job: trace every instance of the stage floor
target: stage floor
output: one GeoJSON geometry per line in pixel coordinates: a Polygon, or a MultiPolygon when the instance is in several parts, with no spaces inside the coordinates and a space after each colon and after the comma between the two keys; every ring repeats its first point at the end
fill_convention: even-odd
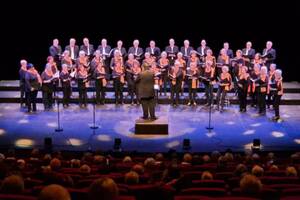
{"type": "Polygon", "coordinates": [[[213,110],[212,117],[212,125],[214,128],[212,132],[208,132],[206,128],[208,124],[208,110],[202,106],[192,107],[181,105],[175,109],[169,105],[157,105],[157,116],[164,116],[168,118],[169,122],[169,135],[135,135],[134,130],[135,120],[141,116],[141,108],[138,106],[132,106],[127,104],[119,106],[111,104],[96,107],[96,122],[100,127],[94,131],[88,127],[92,124],[93,116],[93,108],[92,103],[88,105],[87,109],[80,109],[77,104],[73,104],[67,109],[61,109],[61,125],[64,129],[62,133],[54,131],[57,126],[57,114],[56,110],[44,112],[42,104],[38,104],[38,112],[35,114],[27,114],[24,109],[20,109],[19,104],[9,103],[0,103],[0,147],[5,148],[16,146],[14,147],[22,148],[43,147],[44,143],[44,138],[51,137],[53,142],[54,149],[61,150],[76,150],[80,151],[101,149],[106,150],[112,149],[115,138],[121,138],[122,142],[122,150],[127,151],[154,152],[165,152],[172,148],[182,152],[182,143],[183,139],[190,139],[193,152],[207,152],[215,150],[223,151],[229,148],[233,150],[240,151],[249,148],[254,138],[260,138],[264,150],[300,150],[300,106],[291,106],[285,105],[281,106],[281,115],[284,120],[282,123],[274,123],[268,119],[273,115],[273,110],[268,110],[267,116],[257,116],[254,108],[248,107],[248,113],[239,113],[237,105],[231,105],[222,113],[213,110]]]}

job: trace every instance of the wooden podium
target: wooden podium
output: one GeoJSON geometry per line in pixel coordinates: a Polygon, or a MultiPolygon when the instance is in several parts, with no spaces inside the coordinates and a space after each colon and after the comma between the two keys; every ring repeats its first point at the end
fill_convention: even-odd
{"type": "Polygon", "coordinates": [[[135,123],[135,134],[142,135],[140,134],[146,135],[152,134],[150,135],[167,135],[168,133],[168,118],[166,117],[162,117],[162,116],[155,120],[151,120],[137,119],[135,123]]]}

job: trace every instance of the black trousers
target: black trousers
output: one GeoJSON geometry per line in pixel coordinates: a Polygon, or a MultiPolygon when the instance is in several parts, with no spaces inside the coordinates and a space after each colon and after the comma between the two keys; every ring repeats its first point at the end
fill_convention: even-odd
{"type": "Polygon", "coordinates": [[[25,105],[27,100],[26,96],[25,87],[25,83],[20,82],[20,101],[21,107],[24,103],[25,105]]]}
{"type": "Polygon", "coordinates": [[[172,104],[174,104],[178,105],[179,103],[179,93],[181,89],[181,81],[176,81],[176,84],[172,84],[171,82],[170,86],[171,84],[171,98],[172,104]]]}
{"type": "Polygon", "coordinates": [[[275,113],[275,117],[280,117],[279,107],[282,95],[279,95],[275,94],[274,97],[273,105],[275,113]]]}
{"type": "Polygon", "coordinates": [[[258,103],[259,113],[265,113],[266,111],[266,93],[258,92],[258,103]]]}
{"type": "Polygon", "coordinates": [[[123,103],[123,83],[121,83],[120,78],[115,78],[114,81],[114,85],[115,93],[116,103],[123,103]]]}
{"type": "Polygon", "coordinates": [[[204,84],[205,86],[205,93],[208,106],[209,104],[210,106],[213,102],[213,85],[209,84],[204,84]]]}
{"type": "Polygon", "coordinates": [[[251,97],[251,105],[254,106],[254,105],[257,106],[258,104],[258,90],[257,87],[253,93],[251,88],[251,92],[250,95],[251,97]]]}
{"type": "Polygon", "coordinates": [[[150,113],[150,118],[155,118],[155,101],[154,97],[150,97],[148,98],[141,98],[141,102],[143,111],[143,118],[148,118],[150,113]]]}
{"type": "Polygon", "coordinates": [[[217,93],[217,99],[216,97],[217,106],[221,106],[223,109],[224,105],[225,99],[227,92],[224,88],[220,87],[219,86],[217,93]]]}
{"type": "Polygon", "coordinates": [[[78,81],[79,98],[79,103],[80,105],[84,104],[86,107],[87,101],[87,89],[85,85],[85,82],[81,81],[78,81]]]}
{"type": "Polygon", "coordinates": [[[188,83],[189,89],[188,87],[189,91],[189,103],[196,103],[197,89],[198,88],[192,88],[192,80],[189,80],[188,83]]]}
{"type": "Polygon", "coordinates": [[[276,91],[270,91],[270,92],[267,96],[267,105],[269,108],[269,106],[274,104],[274,100],[276,91]]]}
{"type": "Polygon", "coordinates": [[[51,90],[44,90],[42,91],[43,101],[44,107],[45,109],[49,109],[52,108],[53,100],[53,91],[51,90]]]}
{"type": "Polygon", "coordinates": [[[246,110],[247,102],[247,90],[246,90],[239,88],[238,91],[239,104],[240,110],[246,110]]]}
{"type": "Polygon", "coordinates": [[[138,91],[137,86],[135,82],[136,81],[131,78],[128,78],[127,80],[128,88],[128,92],[130,96],[131,100],[130,101],[132,104],[134,100],[134,95],[136,95],[136,99],[137,103],[139,102],[138,91]]]}
{"type": "Polygon", "coordinates": [[[96,103],[98,104],[100,104],[98,103],[103,104],[105,100],[105,91],[106,87],[103,85],[103,81],[102,79],[98,79],[95,81],[96,97],[96,103]]]}
{"type": "Polygon", "coordinates": [[[33,90],[35,91],[30,91],[26,92],[27,102],[28,112],[32,111],[36,111],[37,110],[36,107],[36,100],[38,92],[37,90],[33,90]]]}
{"type": "Polygon", "coordinates": [[[62,84],[63,96],[63,105],[67,105],[68,107],[70,100],[71,92],[71,88],[70,84],[62,84]]]}
{"type": "Polygon", "coordinates": [[[160,93],[164,92],[166,95],[167,90],[168,80],[168,76],[167,72],[163,72],[161,77],[162,79],[162,83],[163,81],[162,87],[160,89],[160,93]]]}

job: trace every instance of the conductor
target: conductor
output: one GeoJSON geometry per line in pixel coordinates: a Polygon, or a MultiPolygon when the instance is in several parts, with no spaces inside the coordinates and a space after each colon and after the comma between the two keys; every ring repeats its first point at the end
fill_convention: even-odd
{"type": "Polygon", "coordinates": [[[150,119],[152,120],[156,120],[157,118],[155,115],[155,103],[154,78],[154,72],[150,70],[150,66],[145,64],[144,67],[144,71],[141,72],[138,76],[136,80],[136,82],[138,85],[138,92],[139,96],[142,106],[143,111],[143,115],[142,119],[143,119],[147,120],[150,113],[150,119]]]}

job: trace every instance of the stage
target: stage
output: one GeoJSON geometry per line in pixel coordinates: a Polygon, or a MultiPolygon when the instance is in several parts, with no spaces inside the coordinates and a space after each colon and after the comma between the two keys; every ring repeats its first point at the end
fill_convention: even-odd
{"type": "Polygon", "coordinates": [[[248,113],[239,113],[237,105],[231,105],[227,107],[224,113],[213,110],[212,115],[212,125],[214,128],[212,132],[207,132],[206,127],[208,124],[208,110],[201,105],[195,107],[191,107],[184,105],[174,108],[169,105],[158,105],[156,110],[159,117],[166,117],[169,122],[169,135],[134,135],[135,120],[141,116],[141,107],[127,104],[118,106],[111,104],[97,106],[96,111],[96,122],[100,127],[94,131],[88,127],[92,125],[93,115],[92,113],[93,109],[92,103],[88,105],[87,109],[80,109],[77,104],[71,104],[70,108],[66,109],[61,109],[61,125],[64,132],[56,132],[54,131],[57,126],[57,115],[56,108],[52,111],[43,111],[43,105],[38,103],[38,112],[35,114],[27,114],[24,109],[20,109],[19,104],[13,103],[0,103],[0,148],[14,147],[21,148],[43,147],[45,137],[51,137],[53,142],[53,148],[57,150],[62,150],[81,151],[102,149],[103,150],[108,150],[112,149],[115,138],[121,138],[122,142],[122,150],[127,151],[152,152],[164,152],[170,149],[174,149],[178,151],[182,151],[182,143],[183,139],[190,139],[191,143],[191,151],[196,152],[207,152],[215,150],[223,151],[229,148],[238,151],[242,151],[250,147],[254,138],[260,138],[263,150],[300,150],[300,105],[281,105],[281,114],[284,121],[281,123],[275,123],[268,120],[273,115],[273,111],[268,110],[267,116],[257,116],[254,108],[248,107],[248,113]]]}

